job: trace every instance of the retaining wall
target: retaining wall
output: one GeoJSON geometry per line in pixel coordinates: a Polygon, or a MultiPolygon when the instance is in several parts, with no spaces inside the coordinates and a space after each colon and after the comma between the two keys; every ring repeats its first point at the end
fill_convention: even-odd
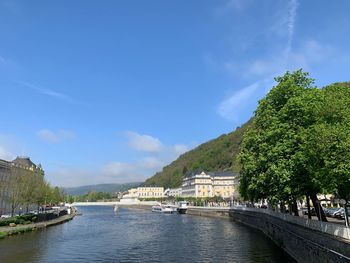
{"type": "Polygon", "coordinates": [[[297,261],[303,263],[310,263],[350,262],[350,248],[349,229],[336,224],[308,220],[263,209],[241,208],[235,208],[230,210],[229,214],[232,219],[258,229],[262,231],[294,258],[297,261]]]}

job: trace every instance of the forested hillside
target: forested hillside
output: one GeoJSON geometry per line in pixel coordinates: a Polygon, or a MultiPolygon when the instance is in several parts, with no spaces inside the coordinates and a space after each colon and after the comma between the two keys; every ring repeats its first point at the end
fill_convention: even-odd
{"type": "Polygon", "coordinates": [[[222,171],[231,170],[235,172],[239,172],[239,167],[236,158],[239,152],[239,148],[242,141],[243,135],[251,124],[251,121],[248,122],[234,131],[202,144],[194,149],[181,155],[180,157],[169,165],[164,167],[162,171],[157,173],[152,177],[145,181],[144,185],[149,186],[178,187],[181,185],[183,175],[187,172],[199,168],[210,171],[222,171]]]}

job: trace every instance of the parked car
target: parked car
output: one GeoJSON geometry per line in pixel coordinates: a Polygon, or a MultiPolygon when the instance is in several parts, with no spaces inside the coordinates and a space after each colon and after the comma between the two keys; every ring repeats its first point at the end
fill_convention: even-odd
{"type": "Polygon", "coordinates": [[[343,219],[344,221],[345,217],[345,211],[344,211],[340,213],[340,219],[343,219]]]}
{"type": "Polygon", "coordinates": [[[344,212],[344,208],[339,208],[337,209],[331,213],[330,212],[330,217],[337,218],[339,218],[340,215],[343,210],[344,212]]]}
{"type": "MultiPolygon", "coordinates": [[[[310,211],[311,216],[316,216],[316,212],[314,207],[312,207],[311,206],[310,211]]],[[[302,209],[303,215],[308,215],[308,209],[307,208],[304,208],[302,209]]]]}
{"type": "Polygon", "coordinates": [[[5,214],[1,215],[1,218],[6,218],[4,219],[8,218],[11,218],[11,214],[5,214]]]}
{"type": "Polygon", "coordinates": [[[326,216],[328,217],[332,217],[332,216],[334,213],[335,212],[340,208],[334,207],[330,208],[327,208],[325,211],[326,216]]]}
{"type": "Polygon", "coordinates": [[[339,208],[333,215],[333,217],[340,219],[344,219],[345,217],[345,209],[343,208],[339,208]]]}

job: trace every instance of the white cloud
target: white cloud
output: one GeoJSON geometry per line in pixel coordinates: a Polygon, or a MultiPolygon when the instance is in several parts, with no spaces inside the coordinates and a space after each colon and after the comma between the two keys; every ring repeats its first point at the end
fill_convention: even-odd
{"type": "Polygon", "coordinates": [[[261,81],[258,81],[248,86],[225,98],[219,105],[217,110],[220,116],[228,120],[233,121],[238,121],[241,116],[244,115],[251,116],[252,112],[251,101],[255,101],[256,103],[253,108],[256,106],[258,100],[272,87],[272,78],[268,78],[261,81]]]}
{"type": "Polygon", "coordinates": [[[24,148],[21,142],[15,137],[11,135],[5,134],[0,134],[0,159],[7,160],[5,161],[10,161],[14,159],[17,155],[26,155],[27,153],[24,149],[24,148]]]}
{"type": "Polygon", "coordinates": [[[108,163],[102,170],[103,173],[106,174],[116,177],[124,176],[129,175],[129,174],[134,172],[134,166],[130,164],[126,163],[118,162],[110,162],[112,163],[108,163]]]}
{"type": "Polygon", "coordinates": [[[106,178],[109,178],[120,183],[124,182],[143,181],[161,169],[165,165],[162,161],[154,157],[145,157],[133,163],[123,162],[114,161],[107,164],[101,169],[101,175],[106,178]]]}
{"type": "Polygon", "coordinates": [[[298,0],[289,0],[287,4],[280,7],[272,26],[267,29],[269,36],[268,40],[274,48],[273,48],[263,56],[251,61],[236,61],[232,59],[221,64],[224,70],[240,78],[249,79],[256,79],[253,83],[242,88],[230,95],[225,97],[219,104],[217,108],[218,114],[224,118],[231,121],[237,122],[242,119],[242,115],[245,115],[246,119],[250,117],[257,104],[258,100],[265,96],[272,86],[274,82],[273,77],[281,75],[287,70],[292,71],[302,68],[308,70],[312,67],[326,60],[331,60],[335,53],[332,48],[313,39],[304,40],[297,43],[299,45],[293,45],[295,32],[295,25],[297,16],[298,0]],[[275,42],[270,42],[271,38],[275,42]]]}
{"type": "Polygon", "coordinates": [[[144,169],[160,170],[164,165],[164,162],[155,157],[145,157],[140,160],[140,161],[137,165],[139,168],[144,169]]]}
{"type": "Polygon", "coordinates": [[[50,89],[38,87],[38,86],[31,84],[27,82],[20,81],[16,81],[16,83],[20,84],[26,87],[30,88],[40,94],[58,99],[66,102],[75,104],[78,102],[74,100],[74,99],[67,95],[50,89]]]}
{"type": "Polygon", "coordinates": [[[15,155],[10,151],[4,147],[2,146],[0,146],[0,159],[7,160],[7,161],[12,160],[15,158],[15,155]]]}
{"type": "Polygon", "coordinates": [[[153,137],[149,135],[142,135],[135,132],[130,131],[126,133],[126,134],[129,140],[129,147],[138,151],[151,152],[151,153],[160,152],[162,151],[163,147],[159,139],[153,137]]]}
{"type": "Polygon", "coordinates": [[[42,140],[46,142],[53,143],[58,143],[67,140],[71,140],[75,138],[75,134],[74,133],[70,131],[64,130],[53,131],[48,129],[43,129],[37,132],[37,136],[42,140]]]}
{"type": "Polygon", "coordinates": [[[251,108],[257,106],[257,101],[264,97],[268,91],[272,88],[274,82],[273,77],[281,75],[287,70],[292,71],[302,68],[309,71],[312,67],[325,61],[330,61],[340,56],[329,46],[320,44],[320,43],[311,39],[306,41],[305,41],[296,49],[290,52],[288,56],[288,61],[283,60],[280,56],[272,56],[268,58],[255,60],[246,70],[246,75],[251,77],[252,76],[261,78],[261,79],[239,90],[232,95],[228,96],[218,105],[217,110],[220,116],[228,120],[237,122],[244,113],[249,119],[249,114],[253,113],[251,108]],[[248,116],[246,111],[249,111],[248,116]]]}

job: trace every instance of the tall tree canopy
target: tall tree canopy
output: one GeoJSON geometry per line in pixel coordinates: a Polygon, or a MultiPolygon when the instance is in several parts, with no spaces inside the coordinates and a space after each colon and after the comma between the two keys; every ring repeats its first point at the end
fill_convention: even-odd
{"type": "MultiPolygon", "coordinates": [[[[296,204],[296,200],[305,196],[310,197],[315,207],[320,205],[317,199],[317,193],[336,193],[345,199],[349,200],[350,168],[350,131],[349,127],[350,89],[347,83],[336,84],[320,89],[313,86],[313,79],[308,77],[308,73],[299,70],[292,73],[288,72],[283,76],[275,78],[277,85],[271,89],[265,98],[260,101],[254,117],[252,128],[245,134],[239,157],[242,166],[240,192],[244,199],[253,201],[261,199],[266,199],[273,205],[280,203],[296,204]]],[[[318,215],[320,219],[326,220],[322,212],[318,215]]]]}

